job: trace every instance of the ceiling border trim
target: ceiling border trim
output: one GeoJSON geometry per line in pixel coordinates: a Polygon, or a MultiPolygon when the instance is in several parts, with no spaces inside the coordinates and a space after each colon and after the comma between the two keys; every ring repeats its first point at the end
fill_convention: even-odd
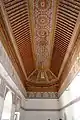
{"type": "Polygon", "coordinates": [[[58,92],[27,92],[27,99],[58,99],[58,92]]]}

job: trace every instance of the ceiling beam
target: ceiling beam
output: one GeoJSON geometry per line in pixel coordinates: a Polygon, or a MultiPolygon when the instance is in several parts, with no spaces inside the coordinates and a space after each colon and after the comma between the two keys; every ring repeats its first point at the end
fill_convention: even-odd
{"type": "Polygon", "coordinates": [[[56,25],[56,21],[57,9],[59,1],[60,0],[54,0],[54,5],[52,6],[54,6],[53,10],[52,23],[53,23],[52,26],[52,30],[49,36],[50,40],[50,47],[51,45],[50,51],[50,55],[49,68],[51,65],[52,53],[53,53],[54,41],[55,31],[56,25]]]}
{"type": "Polygon", "coordinates": [[[48,69],[52,75],[56,78],[57,81],[58,79],[58,77],[49,69],[48,69]]]}
{"type": "Polygon", "coordinates": [[[36,69],[28,76],[28,81],[29,79],[37,70],[38,69],[36,69]]]}

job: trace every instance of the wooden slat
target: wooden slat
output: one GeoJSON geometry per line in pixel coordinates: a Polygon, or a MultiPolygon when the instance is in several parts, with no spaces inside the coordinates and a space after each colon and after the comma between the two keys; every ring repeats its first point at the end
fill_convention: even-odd
{"type": "Polygon", "coordinates": [[[22,59],[24,66],[25,70],[28,76],[33,70],[34,68],[34,62],[32,52],[31,37],[30,25],[29,16],[28,1],[24,0],[16,0],[12,1],[14,0],[4,1],[6,0],[3,1],[5,9],[7,13],[8,17],[12,30],[17,46],[20,53],[20,55],[22,59]],[[30,65],[29,63],[30,60],[30,65]],[[26,59],[27,57],[27,61],[26,59]]]}
{"type": "Polygon", "coordinates": [[[66,53],[66,51],[70,42],[72,34],[73,34],[73,31],[75,27],[76,23],[80,10],[80,1],[72,0],[59,0],[58,8],[57,11],[56,26],[55,35],[55,39],[53,51],[52,61],[51,65],[51,69],[53,72],[54,73],[58,76],[59,71],[65,55],[66,53]],[[60,62],[58,65],[58,61],[56,59],[57,57],[60,62]],[[55,63],[57,66],[56,71],[55,69],[56,65],[55,67],[55,63]],[[58,49],[58,53],[57,51],[58,49]]]}

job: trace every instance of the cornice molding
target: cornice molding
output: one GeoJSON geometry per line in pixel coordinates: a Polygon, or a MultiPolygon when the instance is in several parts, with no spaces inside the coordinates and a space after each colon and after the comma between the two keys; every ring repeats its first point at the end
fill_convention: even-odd
{"type": "Polygon", "coordinates": [[[58,99],[58,93],[56,92],[27,92],[27,99],[58,99]]]}
{"type": "Polygon", "coordinates": [[[34,111],[39,112],[39,111],[44,112],[42,111],[46,112],[50,112],[61,111],[58,109],[33,109],[32,107],[32,109],[21,107],[22,110],[32,112],[34,111]]]}

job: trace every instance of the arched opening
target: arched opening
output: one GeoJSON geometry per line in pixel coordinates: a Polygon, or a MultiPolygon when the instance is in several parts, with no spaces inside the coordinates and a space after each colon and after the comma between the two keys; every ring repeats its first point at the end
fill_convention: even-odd
{"type": "Polygon", "coordinates": [[[1,120],[10,120],[11,115],[12,103],[12,95],[11,91],[8,91],[5,98],[4,102],[3,113],[2,111],[2,116],[1,120]]]}

